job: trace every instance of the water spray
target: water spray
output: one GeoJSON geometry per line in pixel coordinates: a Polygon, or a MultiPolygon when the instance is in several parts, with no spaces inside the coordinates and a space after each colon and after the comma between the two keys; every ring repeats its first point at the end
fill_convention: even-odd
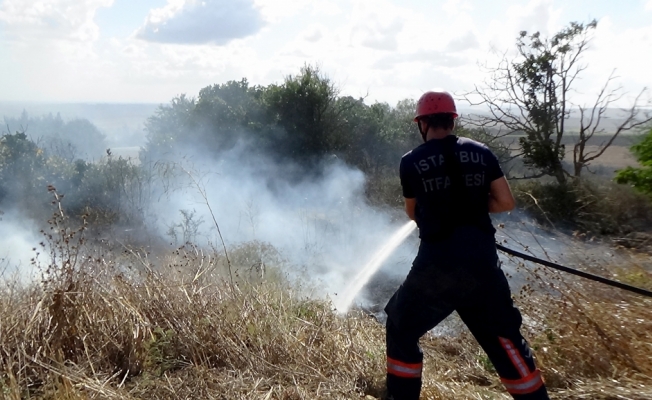
{"type": "MultiPolygon", "coordinates": [[[[338,313],[342,314],[346,314],[349,310],[353,302],[360,291],[368,282],[372,276],[376,273],[383,263],[410,234],[416,227],[415,221],[410,221],[404,225],[393,235],[378,249],[360,272],[356,275],[348,286],[344,291],[341,297],[334,301],[334,305],[338,313]]],[[[652,292],[650,291],[610,280],[566,267],[520,253],[497,244],[498,249],[509,254],[550,267],[577,275],[623,289],[647,296],[652,297],[652,292]]]]}
{"type": "Polygon", "coordinates": [[[404,225],[386,242],[374,253],[372,257],[365,266],[355,277],[344,291],[343,296],[333,303],[339,314],[345,314],[348,310],[361,289],[367,284],[369,280],[377,271],[383,263],[394,251],[412,232],[416,227],[415,221],[410,221],[404,225]]]}

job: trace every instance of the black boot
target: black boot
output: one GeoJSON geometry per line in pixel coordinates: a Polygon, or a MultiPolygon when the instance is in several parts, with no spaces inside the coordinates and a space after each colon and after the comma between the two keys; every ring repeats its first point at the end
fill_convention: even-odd
{"type": "Polygon", "coordinates": [[[387,400],[417,400],[419,399],[422,382],[421,378],[402,378],[391,374],[387,374],[387,400]]]}
{"type": "Polygon", "coordinates": [[[545,386],[542,386],[534,392],[526,394],[513,394],[512,397],[516,400],[550,400],[545,386]]]}

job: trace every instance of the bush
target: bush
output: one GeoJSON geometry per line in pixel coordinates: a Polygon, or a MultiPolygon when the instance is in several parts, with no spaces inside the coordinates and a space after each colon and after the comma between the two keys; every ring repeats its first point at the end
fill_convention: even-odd
{"type": "Polygon", "coordinates": [[[545,182],[532,180],[514,185],[514,193],[519,207],[532,213],[539,222],[561,228],[567,228],[597,234],[626,234],[631,232],[648,230],[652,225],[652,203],[648,197],[635,191],[631,187],[617,184],[607,180],[599,179],[581,179],[562,184],[555,182],[545,182]]]}
{"type": "Polygon", "coordinates": [[[641,166],[640,168],[636,168],[628,167],[617,172],[616,181],[619,183],[632,185],[635,189],[652,197],[652,127],[642,138],[641,142],[631,147],[631,149],[641,166]]]}
{"type": "Polygon", "coordinates": [[[64,202],[72,217],[80,218],[84,214],[91,225],[108,225],[118,222],[128,224],[133,224],[142,221],[146,206],[150,200],[152,177],[145,164],[138,165],[120,157],[116,158],[107,153],[108,157],[96,162],[90,162],[79,159],[71,161],[61,157],[49,154],[23,133],[18,132],[14,134],[6,134],[0,137],[0,205],[16,207],[33,219],[40,220],[47,218],[49,206],[43,195],[48,187],[53,187],[66,198],[64,202]]]}

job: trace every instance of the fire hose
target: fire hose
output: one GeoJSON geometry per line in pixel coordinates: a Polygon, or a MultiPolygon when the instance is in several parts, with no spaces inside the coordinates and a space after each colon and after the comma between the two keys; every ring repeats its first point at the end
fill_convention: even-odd
{"type": "Polygon", "coordinates": [[[652,291],[630,285],[620,282],[612,280],[596,275],[568,267],[544,260],[507,248],[499,244],[496,244],[497,249],[503,252],[519,258],[539,264],[548,267],[578,276],[632,292],[648,297],[652,297],[652,291]]]}

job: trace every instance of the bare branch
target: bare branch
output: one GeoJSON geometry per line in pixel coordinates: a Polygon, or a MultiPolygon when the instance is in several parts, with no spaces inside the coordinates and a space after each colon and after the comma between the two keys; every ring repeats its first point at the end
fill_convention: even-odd
{"type": "Polygon", "coordinates": [[[594,153],[590,156],[585,157],[584,162],[587,163],[599,157],[612,145],[615,140],[622,132],[626,132],[646,124],[652,121],[652,116],[648,115],[643,119],[637,121],[637,117],[640,112],[638,105],[641,97],[647,89],[645,87],[637,96],[632,106],[627,111],[627,117],[618,127],[615,132],[607,142],[601,146],[600,150],[594,153]]]}

